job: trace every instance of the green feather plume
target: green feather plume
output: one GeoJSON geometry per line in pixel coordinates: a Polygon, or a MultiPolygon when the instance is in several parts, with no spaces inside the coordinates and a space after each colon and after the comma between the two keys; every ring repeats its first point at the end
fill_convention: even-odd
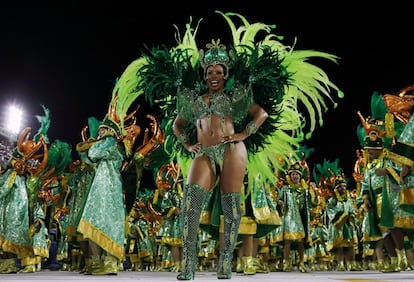
{"type": "Polygon", "coordinates": [[[71,160],[71,146],[66,142],[60,140],[56,140],[49,146],[48,151],[48,157],[47,168],[44,170],[46,171],[50,168],[54,167],[54,171],[53,174],[58,175],[59,175],[65,171],[71,160]]]}
{"type": "Polygon", "coordinates": [[[37,115],[35,116],[39,123],[40,123],[40,127],[35,135],[34,134],[33,140],[37,142],[40,140],[40,136],[43,136],[43,138],[46,144],[49,144],[49,139],[47,134],[50,127],[51,122],[50,115],[50,110],[43,105],[41,105],[45,115],[43,116],[37,115]]]}
{"type": "Polygon", "coordinates": [[[123,135],[126,133],[124,126],[124,118],[128,115],[128,111],[130,107],[143,92],[142,90],[136,87],[139,82],[140,77],[136,74],[146,63],[145,58],[141,57],[129,64],[120,77],[116,81],[115,85],[112,92],[112,98],[110,104],[111,107],[115,108],[116,113],[120,121],[120,127],[123,135]]]}
{"type": "MultiPolygon", "coordinates": [[[[269,108],[263,102],[269,101],[273,102],[270,118],[262,126],[258,133],[269,137],[262,143],[266,144],[260,150],[249,155],[248,169],[249,179],[254,179],[256,173],[263,174],[263,180],[271,183],[276,180],[272,170],[281,168],[277,159],[288,159],[289,154],[294,153],[299,147],[304,138],[309,139],[318,124],[323,126],[323,113],[329,109],[326,103],[327,100],[331,102],[334,109],[337,105],[332,96],[335,91],[339,99],[345,95],[329,78],[325,71],[310,62],[313,59],[325,59],[337,64],[339,58],[333,54],[312,50],[296,50],[279,42],[284,38],[271,32],[277,26],[260,23],[250,24],[242,15],[235,13],[224,13],[216,11],[225,18],[230,28],[234,45],[238,54],[251,50],[250,57],[258,59],[271,50],[277,59],[280,66],[272,72],[256,75],[257,81],[263,82],[265,78],[275,78],[269,85],[276,86],[278,92],[272,93],[272,97],[265,96],[271,90],[263,88],[258,91],[254,91],[254,97],[267,112],[269,108]],[[237,27],[231,17],[235,17],[241,21],[241,25],[237,27]],[[257,38],[259,32],[266,34],[262,39],[257,38]],[[276,76],[281,73],[286,76],[276,76]],[[305,111],[298,111],[304,107],[305,111]],[[270,122],[273,126],[266,126],[270,122]],[[255,54],[259,49],[259,55],[255,54]]],[[[246,144],[257,137],[252,135],[246,140],[246,144]]],[[[264,69],[268,60],[259,69],[264,69]]],[[[249,182],[248,189],[253,187],[249,182]]]]}

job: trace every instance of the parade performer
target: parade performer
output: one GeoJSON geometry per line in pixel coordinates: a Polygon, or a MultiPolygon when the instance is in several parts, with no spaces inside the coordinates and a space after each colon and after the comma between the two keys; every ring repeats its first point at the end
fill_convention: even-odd
{"type": "MultiPolygon", "coordinates": [[[[404,247],[404,238],[406,231],[413,228],[413,215],[399,207],[401,183],[400,174],[402,169],[391,157],[395,142],[394,138],[401,132],[400,124],[394,121],[394,117],[389,113],[381,95],[377,94],[372,96],[371,108],[372,116],[364,118],[362,114],[358,112],[361,122],[360,139],[363,139],[364,157],[366,160],[366,166],[362,183],[360,197],[362,197],[364,206],[367,211],[369,227],[369,235],[373,235],[379,232],[381,236],[381,240],[375,242],[384,243],[391,262],[388,267],[382,267],[381,271],[386,272],[394,272],[407,269],[408,264],[404,247]]],[[[383,251],[377,249],[376,253],[383,251]]],[[[382,261],[380,256],[377,261],[382,261]]]]}
{"type": "Polygon", "coordinates": [[[189,22],[183,37],[177,32],[178,45],[172,48],[164,46],[152,48],[130,64],[136,71],[136,87],[132,93],[144,94],[147,102],[161,111],[161,118],[166,137],[164,148],[178,162],[185,180],[182,212],[183,222],[183,253],[182,272],[177,276],[178,280],[193,280],[197,262],[196,243],[201,211],[207,194],[213,188],[218,186],[221,191],[221,203],[225,226],[217,273],[219,279],[230,279],[234,245],[237,239],[240,217],[241,190],[246,171],[249,179],[246,196],[250,194],[257,174],[261,174],[261,181],[275,183],[274,167],[278,167],[279,157],[286,158],[304,138],[309,138],[318,122],[322,125],[322,113],[327,110],[326,99],[335,104],[331,94],[336,91],[340,98],[343,94],[322,69],[307,61],[315,57],[337,62],[338,57],[328,53],[310,50],[298,51],[281,43],[277,35],[270,33],[274,26],[261,23],[251,24],[240,14],[216,12],[227,21],[233,37],[227,46],[218,39],[212,40],[206,50],[198,48],[196,41],[198,26],[194,29],[189,22]],[[238,18],[243,24],[237,29],[232,17],[238,18]],[[260,31],[266,34],[262,40],[255,38],[260,31]]]}
{"type": "Polygon", "coordinates": [[[276,200],[278,205],[282,211],[282,225],[276,228],[275,233],[276,241],[280,242],[283,246],[283,250],[282,271],[287,272],[291,272],[291,251],[296,247],[298,254],[298,270],[301,272],[307,272],[309,271],[305,264],[305,250],[308,248],[311,241],[310,232],[310,223],[311,211],[313,207],[317,206],[318,200],[315,192],[310,185],[310,172],[304,155],[302,159],[293,158],[283,166],[286,168],[278,173],[281,185],[278,192],[278,196],[276,200]]]}
{"type": "Polygon", "coordinates": [[[136,110],[129,111],[137,96],[129,91],[128,87],[120,79],[129,73],[128,67],[115,84],[107,113],[99,126],[97,140],[88,148],[88,158],[94,163],[95,172],[76,231],[81,233],[84,238],[88,240],[88,253],[92,256],[89,271],[84,274],[101,275],[116,275],[118,271],[118,264],[124,260],[125,254],[124,250],[126,210],[125,209],[121,171],[124,164],[133,154],[132,150],[136,139],[140,132],[137,127],[135,115],[136,110]]]}

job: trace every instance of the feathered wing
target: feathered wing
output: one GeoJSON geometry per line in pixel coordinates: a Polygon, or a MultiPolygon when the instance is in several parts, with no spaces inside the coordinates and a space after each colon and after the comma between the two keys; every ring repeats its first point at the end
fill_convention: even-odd
{"type": "MultiPolygon", "coordinates": [[[[170,48],[163,46],[158,46],[146,51],[143,53],[146,63],[137,74],[140,78],[139,83],[137,88],[145,93],[145,98],[151,107],[158,108],[160,112],[160,118],[162,127],[165,133],[165,139],[163,147],[158,148],[164,150],[168,157],[164,154],[159,152],[154,152],[150,158],[163,158],[167,163],[172,159],[176,159],[185,176],[188,172],[191,156],[177,141],[172,131],[172,124],[176,115],[177,103],[189,103],[184,99],[177,98],[177,92],[181,89],[195,89],[202,88],[203,80],[200,75],[199,52],[195,38],[198,26],[194,30],[190,22],[187,26],[182,38],[177,30],[176,34],[177,46],[170,48]]],[[[190,125],[187,133],[195,139],[195,127],[190,125]]]]}
{"type": "Polygon", "coordinates": [[[336,104],[333,100],[332,93],[336,92],[339,98],[343,98],[343,92],[331,81],[326,73],[319,67],[310,63],[309,60],[316,58],[326,59],[335,63],[337,63],[338,57],[327,53],[311,50],[291,50],[284,58],[284,63],[287,69],[292,75],[290,79],[291,82],[287,89],[286,94],[289,98],[294,99],[305,106],[309,118],[307,119],[310,123],[306,138],[309,139],[315,128],[316,124],[323,125],[323,113],[329,109],[325,100],[329,100],[335,109],[336,104]]]}
{"type": "MultiPolygon", "coordinates": [[[[258,132],[258,136],[265,136],[262,149],[249,154],[248,171],[249,179],[254,179],[256,174],[261,174],[264,181],[275,182],[274,169],[281,169],[280,162],[276,161],[281,158],[286,160],[288,156],[299,148],[301,142],[310,138],[317,125],[323,126],[323,113],[328,110],[327,100],[336,108],[333,96],[334,91],[340,99],[344,94],[329,78],[324,70],[310,62],[314,58],[326,60],[337,63],[338,57],[328,53],[312,50],[296,50],[280,42],[281,36],[271,33],[275,26],[261,23],[250,24],[242,15],[234,13],[224,13],[216,11],[225,18],[230,28],[233,39],[233,43],[238,53],[246,52],[246,50],[252,50],[251,57],[256,59],[249,59],[249,78],[252,82],[254,99],[271,115],[258,132]],[[267,56],[272,59],[265,62],[274,69],[266,69],[260,61],[267,56]],[[243,23],[237,28],[231,17],[235,17],[243,23]],[[262,39],[258,39],[259,32],[265,35],[262,39]],[[267,105],[265,101],[270,101],[272,105],[267,105]],[[259,68],[253,66],[258,63],[259,68]],[[272,126],[266,125],[271,122],[272,126]],[[255,55],[258,49],[259,54],[255,55]]],[[[249,141],[257,142],[257,136],[250,136],[245,144],[249,146],[249,141]]],[[[249,187],[253,186],[249,182],[249,187]]]]}

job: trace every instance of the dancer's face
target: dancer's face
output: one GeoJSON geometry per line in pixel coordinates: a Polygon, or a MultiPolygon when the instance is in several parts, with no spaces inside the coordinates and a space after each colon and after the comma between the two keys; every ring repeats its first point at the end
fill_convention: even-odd
{"type": "Polygon", "coordinates": [[[207,86],[211,93],[212,92],[216,92],[221,90],[224,89],[224,85],[225,81],[224,76],[225,78],[225,71],[223,66],[218,64],[216,65],[212,65],[207,68],[206,73],[206,80],[207,86]]]}

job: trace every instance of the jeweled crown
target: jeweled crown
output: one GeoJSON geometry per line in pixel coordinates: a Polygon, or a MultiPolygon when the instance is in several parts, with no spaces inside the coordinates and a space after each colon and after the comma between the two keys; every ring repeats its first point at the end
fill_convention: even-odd
{"type": "Polygon", "coordinates": [[[228,52],[226,51],[226,47],[225,45],[220,43],[220,39],[215,40],[213,39],[211,43],[206,44],[207,51],[204,51],[202,48],[199,52],[200,58],[200,63],[204,70],[205,72],[207,68],[207,67],[212,65],[216,65],[218,64],[223,65],[226,69],[226,78],[228,75],[228,70],[231,66],[231,59],[228,52]]]}

